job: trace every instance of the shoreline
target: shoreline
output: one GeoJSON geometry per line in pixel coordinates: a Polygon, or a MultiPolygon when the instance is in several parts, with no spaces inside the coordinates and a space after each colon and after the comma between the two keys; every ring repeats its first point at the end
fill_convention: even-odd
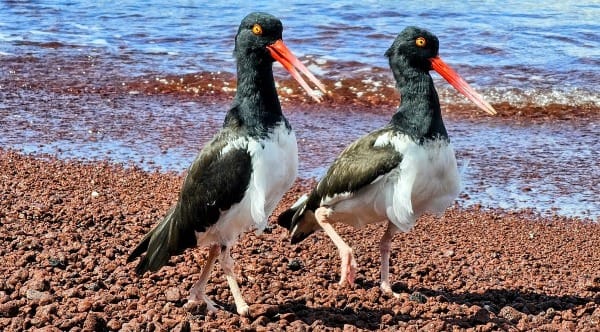
{"type": "MultiPolygon", "coordinates": [[[[207,253],[207,249],[194,249],[172,259],[170,265],[155,273],[137,277],[133,271],[134,263],[124,264],[126,257],[145,232],[157,222],[176,199],[183,174],[150,172],[104,162],[63,161],[52,157],[38,158],[0,149],[1,196],[0,221],[1,254],[7,262],[0,267],[0,329],[10,331],[51,326],[59,329],[104,328],[109,330],[192,329],[224,328],[254,330],[307,329],[341,331],[427,328],[434,331],[457,329],[489,331],[543,329],[592,330],[600,328],[600,255],[600,224],[562,217],[537,217],[526,211],[505,212],[450,208],[441,218],[423,216],[411,232],[395,235],[391,260],[391,282],[401,298],[395,299],[382,294],[378,288],[380,224],[357,230],[340,227],[342,236],[353,246],[359,266],[357,284],[353,289],[339,289],[339,257],[331,241],[320,231],[297,246],[290,246],[286,231],[274,225],[259,237],[252,232],[243,235],[232,251],[242,290],[250,305],[251,317],[243,318],[233,313],[233,301],[219,267],[212,275],[207,290],[211,298],[224,305],[225,311],[207,314],[202,307],[186,305],[188,290],[197,278],[207,253]],[[289,269],[292,261],[300,262],[300,269],[289,269]]],[[[311,185],[311,181],[298,181],[275,210],[275,216],[311,185]]]]}
{"type": "MultiPolygon", "coordinates": [[[[83,105],[95,99],[114,98],[120,100],[142,96],[148,96],[181,102],[199,102],[206,105],[217,104],[229,105],[236,89],[235,74],[226,72],[201,72],[185,74],[158,73],[136,77],[86,78],[73,77],[70,73],[63,73],[48,80],[32,79],[46,67],[22,73],[15,69],[15,74],[0,77],[0,88],[7,93],[3,98],[5,105],[23,105],[22,96],[46,99],[59,97],[68,99],[81,97],[83,105]]],[[[476,120],[486,117],[486,121],[510,122],[524,124],[552,121],[565,122],[579,122],[600,121],[600,105],[595,98],[583,96],[593,92],[575,89],[571,91],[540,91],[541,97],[530,92],[518,90],[498,90],[480,91],[498,112],[497,116],[491,118],[476,109],[456,92],[448,88],[447,84],[436,80],[444,117],[456,120],[476,120]],[[554,94],[566,94],[559,98],[554,94]]],[[[385,74],[375,73],[376,80],[339,77],[335,79],[323,78],[322,81],[329,93],[319,105],[298,88],[296,82],[287,76],[277,76],[277,87],[280,100],[284,109],[310,108],[313,112],[341,111],[364,111],[374,114],[393,114],[400,101],[400,97],[391,77],[386,68],[385,74]]]]}

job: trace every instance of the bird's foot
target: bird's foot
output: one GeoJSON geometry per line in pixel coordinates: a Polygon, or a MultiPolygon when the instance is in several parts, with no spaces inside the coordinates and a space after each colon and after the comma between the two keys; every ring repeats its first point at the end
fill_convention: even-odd
{"type": "Polygon", "coordinates": [[[397,299],[400,298],[400,294],[393,291],[389,282],[382,282],[380,286],[381,289],[383,293],[391,295],[395,298],[397,299]]]}
{"type": "Polygon", "coordinates": [[[216,312],[223,309],[223,308],[217,305],[204,294],[192,292],[187,300],[192,303],[205,303],[207,311],[214,312],[216,312]]]}
{"type": "Polygon", "coordinates": [[[355,280],[357,271],[357,264],[354,258],[352,251],[341,254],[342,263],[341,268],[341,276],[340,280],[339,285],[343,286],[347,281],[350,286],[354,285],[355,280]]]}
{"type": "Polygon", "coordinates": [[[249,316],[249,306],[245,303],[243,304],[238,306],[236,304],[237,312],[240,316],[247,317],[249,316]]]}

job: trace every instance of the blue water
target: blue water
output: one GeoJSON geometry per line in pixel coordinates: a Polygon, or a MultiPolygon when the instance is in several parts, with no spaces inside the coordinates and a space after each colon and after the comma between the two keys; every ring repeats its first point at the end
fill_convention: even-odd
{"type": "Polygon", "coordinates": [[[251,11],[267,11],[281,18],[284,23],[284,39],[298,55],[308,55],[329,63],[345,63],[349,66],[341,74],[337,66],[323,64],[323,71],[333,75],[352,76],[358,71],[373,67],[388,68],[383,54],[397,33],[409,24],[429,28],[441,38],[441,56],[457,67],[468,80],[485,91],[499,89],[519,89],[525,92],[536,91],[550,98],[561,98],[550,93],[582,89],[595,95],[583,98],[598,105],[597,87],[600,77],[600,1],[464,1],[460,2],[434,1],[423,2],[361,1],[359,6],[355,1],[242,1],[222,2],[152,0],[148,1],[6,1],[0,2],[0,55],[74,56],[79,54],[106,56],[129,75],[148,73],[185,73],[216,70],[233,71],[232,40],[241,18],[251,11]],[[56,50],[39,46],[51,41],[64,45],[56,50]]]}
{"type": "MultiPolygon", "coordinates": [[[[206,76],[188,88],[192,90],[223,80],[228,84],[234,72],[233,37],[243,16],[252,11],[267,11],[283,20],[285,42],[319,78],[327,78],[332,91],[348,82],[361,83],[349,100],[349,104],[380,94],[393,85],[384,53],[398,32],[408,25],[422,26],[439,35],[441,56],[493,104],[506,103],[512,108],[543,107],[600,112],[600,1],[484,1],[443,2],[353,1],[261,1],[217,2],[152,0],[148,1],[0,1],[0,147],[35,153],[49,152],[65,158],[102,159],[178,171],[185,169],[197,151],[219,128],[228,102],[214,102],[201,93],[191,96],[175,93],[166,97],[158,93],[125,87],[132,83],[146,84],[155,83],[174,88],[179,77],[200,73],[206,76]]],[[[541,212],[593,218],[600,218],[600,182],[598,123],[513,123],[511,118],[492,121],[478,114],[474,120],[451,119],[446,121],[461,164],[469,163],[461,204],[517,209],[532,208],[541,212]]],[[[319,177],[346,143],[386,122],[394,108],[388,106],[381,113],[357,108],[345,112],[321,110],[317,112],[284,100],[285,111],[298,133],[302,177],[319,177]],[[328,122],[330,116],[336,119],[335,126],[328,122]]],[[[436,78],[443,105],[465,101],[436,78]]],[[[229,96],[232,89],[224,88],[208,92],[229,96]]]]}

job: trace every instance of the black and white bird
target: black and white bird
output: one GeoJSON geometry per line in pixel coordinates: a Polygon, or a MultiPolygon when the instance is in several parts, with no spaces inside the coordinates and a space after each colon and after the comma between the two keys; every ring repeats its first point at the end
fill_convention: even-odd
{"type": "Polygon", "coordinates": [[[386,53],[401,97],[400,105],[388,124],[382,128],[369,133],[349,145],[336,159],[311,193],[302,197],[291,207],[278,217],[278,224],[290,230],[292,243],[298,243],[317,230],[323,229],[338,248],[341,259],[341,285],[354,283],[357,267],[352,248],[341,238],[334,228],[334,223],[342,223],[358,227],[373,223],[386,221],[387,227],[380,241],[381,266],[381,287],[384,292],[393,294],[389,279],[389,261],[391,244],[394,234],[399,230],[406,232],[413,227],[418,217],[425,212],[441,213],[454,202],[460,190],[460,179],[454,152],[442,119],[439,99],[429,70],[435,70],[459,91],[488,113],[496,114],[494,109],[447,65],[438,56],[439,41],[436,36],[421,28],[407,27],[397,37],[386,53]]]}
{"type": "Polygon", "coordinates": [[[144,237],[128,258],[128,263],[145,252],[137,267],[135,272],[156,271],[166,264],[171,256],[181,254],[185,249],[200,246],[210,246],[209,255],[199,278],[190,291],[190,301],[204,301],[210,311],[218,309],[206,295],[205,288],[213,266],[218,256],[235,301],[237,312],[241,315],[247,315],[249,308],[240,291],[234,272],[234,263],[229,251],[241,233],[255,228],[260,233],[267,225],[267,219],[296,178],[298,162],[296,136],[282,112],[275,86],[272,68],[274,60],[279,61],[318,102],[318,97],[300,75],[297,70],[304,74],[324,92],[324,87],[289,50],[282,41],[282,22],[274,16],[264,13],[251,13],[242,20],[236,36],[234,53],[237,63],[237,91],[232,105],[226,115],[223,127],[201,151],[189,168],[181,189],[178,201],[166,214],[163,220],[144,237]]]}

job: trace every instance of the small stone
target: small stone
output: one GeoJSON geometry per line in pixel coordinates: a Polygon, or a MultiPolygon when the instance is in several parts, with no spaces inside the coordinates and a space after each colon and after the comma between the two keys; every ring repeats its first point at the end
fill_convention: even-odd
{"type": "Polygon", "coordinates": [[[88,298],[85,298],[78,302],[77,308],[78,312],[86,312],[90,310],[94,302],[92,300],[88,298]]]}
{"type": "Polygon", "coordinates": [[[193,315],[203,315],[207,313],[207,306],[205,302],[189,301],[183,305],[183,309],[187,312],[193,315]]]}
{"type": "Polygon", "coordinates": [[[38,307],[36,310],[35,317],[41,324],[41,325],[45,325],[51,322],[53,318],[52,316],[56,314],[57,308],[56,304],[53,304],[55,303],[47,305],[38,307]]]}
{"type": "Polygon", "coordinates": [[[43,296],[44,294],[45,293],[34,289],[28,289],[26,292],[26,298],[31,301],[36,302],[38,302],[43,296]]]}
{"type": "Polygon", "coordinates": [[[250,313],[253,318],[256,318],[262,316],[272,317],[276,315],[278,312],[279,307],[274,305],[264,304],[254,304],[250,306],[250,313]]]}
{"type": "Polygon", "coordinates": [[[414,302],[421,303],[426,303],[427,301],[427,297],[421,293],[417,291],[415,291],[409,296],[409,300],[414,302]]]}
{"type": "Polygon", "coordinates": [[[293,331],[303,332],[308,331],[308,325],[304,322],[301,320],[297,320],[289,324],[291,326],[293,331]]]}
{"type": "Polygon", "coordinates": [[[117,319],[113,319],[109,320],[107,324],[106,324],[109,329],[112,330],[117,331],[121,329],[122,325],[117,319]]]}
{"type": "Polygon", "coordinates": [[[390,325],[393,319],[393,316],[390,314],[384,314],[381,318],[381,323],[385,325],[390,325]]]}
{"type": "Polygon", "coordinates": [[[575,322],[571,321],[563,321],[561,327],[562,330],[567,331],[574,331],[576,330],[576,326],[575,322]]]}
{"type": "Polygon", "coordinates": [[[27,284],[28,291],[29,290],[34,290],[42,292],[50,289],[50,285],[48,280],[38,274],[37,274],[33,276],[33,277],[27,284]]]}
{"type": "Polygon", "coordinates": [[[399,311],[399,313],[403,315],[409,315],[413,308],[412,304],[411,304],[407,302],[403,304],[399,311]]]}
{"type": "Polygon", "coordinates": [[[21,302],[17,300],[13,300],[6,303],[0,304],[0,317],[16,317],[19,311],[19,307],[23,304],[21,302]]]}
{"type": "Polygon", "coordinates": [[[572,310],[564,310],[562,314],[562,319],[565,320],[573,321],[576,320],[576,317],[572,310]]]}
{"type": "Polygon", "coordinates": [[[131,321],[123,324],[120,331],[127,332],[139,331],[141,330],[138,323],[134,321],[131,321]]]}
{"type": "Polygon", "coordinates": [[[528,323],[525,315],[522,316],[524,317],[520,319],[516,325],[516,327],[518,330],[519,331],[526,331],[527,329],[528,323]]]}
{"type": "Polygon", "coordinates": [[[83,323],[85,319],[87,314],[83,313],[79,313],[81,314],[76,314],[75,317],[68,319],[63,320],[58,327],[62,330],[70,330],[74,328],[76,326],[81,326],[83,323]]]}
{"type": "Polygon", "coordinates": [[[51,257],[47,259],[50,266],[55,267],[62,269],[65,269],[66,267],[66,260],[63,258],[65,257],[59,258],[51,257]]]}
{"type": "Polygon", "coordinates": [[[104,311],[104,310],[108,304],[106,300],[106,298],[100,298],[92,303],[92,311],[100,312],[104,311]]]}
{"type": "Polygon", "coordinates": [[[173,332],[190,332],[191,330],[190,322],[186,319],[187,320],[184,320],[178,324],[173,328],[173,332]]]}
{"type": "Polygon", "coordinates": [[[481,308],[477,310],[473,316],[474,321],[480,324],[485,324],[490,321],[490,315],[488,311],[482,308],[481,308]]]}
{"type": "Polygon", "coordinates": [[[352,332],[359,331],[359,330],[356,326],[349,324],[344,324],[343,329],[344,332],[352,332]]]}
{"type": "Polygon", "coordinates": [[[591,316],[592,318],[596,318],[600,320],[600,307],[598,307],[592,312],[591,316]]]}
{"type": "Polygon", "coordinates": [[[297,271],[301,269],[302,269],[303,265],[301,261],[297,259],[292,259],[288,264],[288,269],[292,271],[297,271]]]}
{"type": "Polygon", "coordinates": [[[521,319],[522,313],[510,306],[504,306],[500,311],[498,315],[499,316],[514,324],[515,323],[516,323],[521,319]]]}
{"type": "Polygon", "coordinates": [[[545,317],[548,319],[552,319],[556,313],[556,310],[553,308],[551,307],[547,309],[545,313],[545,317]]]}
{"type": "Polygon", "coordinates": [[[296,320],[297,320],[297,316],[293,313],[284,313],[280,315],[280,319],[284,320],[288,322],[292,322],[296,320]]]}
{"type": "Polygon", "coordinates": [[[94,312],[90,312],[86,317],[86,318],[83,325],[83,330],[88,331],[101,331],[106,330],[107,326],[105,321],[99,314],[94,312]]]}
{"type": "Polygon", "coordinates": [[[260,316],[254,320],[251,324],[251,326],[255,328],[259,326],[265,326],[269,323],[269,319],[265,316],[260,316]]]}
{"type": "Polygon", "coordinates": [[[125,293],[128,298],[132,298],[135,299],[139,298],[139,288],[131,285],[129,285],[125,287],[125,293]]]}
{"type": "Polygon", "coordinates": [[[81,298],[82,296],[81,291],[77,288],[69,288],[63,292],[65,298],[81,298]]]}
{"type": "Polygon", "coordinates": [[[179,289],[180,288],[172,287],[165,291],[165,296],[167,301],[172,302],[179,302],[181,298],[181,293],[179,289]]]}
{"type": "MultiPolygon", "coordinates": [[[[172,330],[179,322],[179,320],[174,319],[167,317],[163,316],[165,315],[160,315],[162,316],[161,320],[163,324],[168,330],[172,330]]],[[[171,304],[172,303],[167,303],[167,305],[171,304]]],[[[164,313],[164,309],[163,307],[163,311],[164,313]]]]}

